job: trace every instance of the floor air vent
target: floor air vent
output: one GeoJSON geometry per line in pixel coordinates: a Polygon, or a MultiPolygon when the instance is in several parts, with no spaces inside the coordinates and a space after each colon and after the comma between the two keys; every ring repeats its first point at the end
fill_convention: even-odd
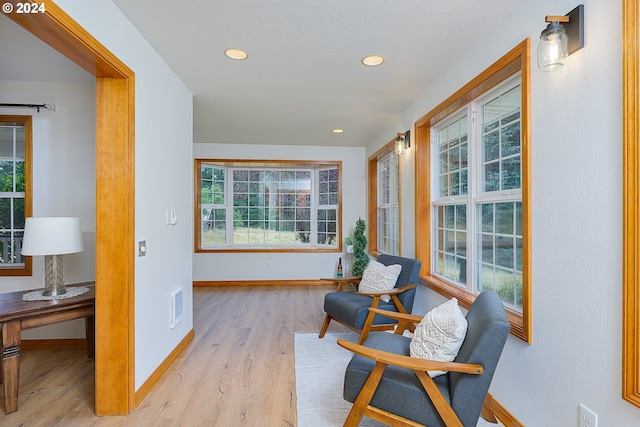
{"type": "Polygon", "coordinates": [[[179,288],[171,293],[171,320],[170,327],[173,328],[182,321],[183,317],[183,288],[179,288]]]}

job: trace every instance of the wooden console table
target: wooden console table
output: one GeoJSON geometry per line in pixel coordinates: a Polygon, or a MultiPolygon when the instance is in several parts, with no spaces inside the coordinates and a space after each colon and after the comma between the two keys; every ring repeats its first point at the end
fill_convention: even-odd
{"type": "Polygon", "coordinates": [[[79,296],[55,300],[37,301],[23,301],[22,296],[30,291],[22,291],[0,294],[0,322],[2,330],[2,362],[1,377],[4,387],[5,413],[8,414],[16,411],[18,406],[18,397],[20,358],[21,330],[24,330],[85,317],[86,331],[87,357],[94,358],[95,332],[95,282],[73,284],[73,286],[84,286],[90,288],[89,292],[79,296]]]}

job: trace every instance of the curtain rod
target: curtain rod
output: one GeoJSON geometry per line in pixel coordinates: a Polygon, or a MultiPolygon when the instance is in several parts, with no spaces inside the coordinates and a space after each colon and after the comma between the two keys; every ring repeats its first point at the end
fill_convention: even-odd
{"type": "Polygon", "coordinates": [[[0,107],[14,107],[29,108],[33,108],[37,109],[38,114],[39,113],[41,108],[52,111],[56,111],[56,107],[55,104],[50,104],[46,103],[40,104],[31,104],[9,103],[0,103],[0,107]]]}

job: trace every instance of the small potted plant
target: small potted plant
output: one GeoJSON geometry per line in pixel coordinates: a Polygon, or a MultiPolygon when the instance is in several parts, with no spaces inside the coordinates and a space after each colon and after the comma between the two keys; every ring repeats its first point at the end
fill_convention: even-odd
{"type": "Polygon", "coordinates": [[[361,219],[358,219],[353,234],[345,239],[346,246],[353,245],[353,253],[354,259],[351,272],[352,276],[361,276],[369,262],[369,258],[367,254],[367,238],[365,234],[365,221],[361,219]]]}

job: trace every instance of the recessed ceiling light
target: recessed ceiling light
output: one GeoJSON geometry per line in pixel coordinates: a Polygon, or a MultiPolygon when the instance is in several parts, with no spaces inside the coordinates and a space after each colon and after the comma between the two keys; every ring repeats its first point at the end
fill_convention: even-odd
{"type": "Polygon", "coordinates": [[[361,60],[361,61],[363,65],[372,67],[381,65],[385,60],[383,56],[379,55],[370,55],[365,57],[361,60]]]}
{"type": "Polygon", "coordinates": [[[247,59],[248,55],[246,51],[239,49],[235,48],[231,48],[226,50],[224,52],[226,56],[232,59],[238,60],[242,60],[247,59]]]}
{"type": "Polygon", "coordinates": [[[337,134],[339,133],[343,133],[344,131],[345,130],[338,128],[334,128],[336,129],[332,129],[332,132],[337,134]]]}

